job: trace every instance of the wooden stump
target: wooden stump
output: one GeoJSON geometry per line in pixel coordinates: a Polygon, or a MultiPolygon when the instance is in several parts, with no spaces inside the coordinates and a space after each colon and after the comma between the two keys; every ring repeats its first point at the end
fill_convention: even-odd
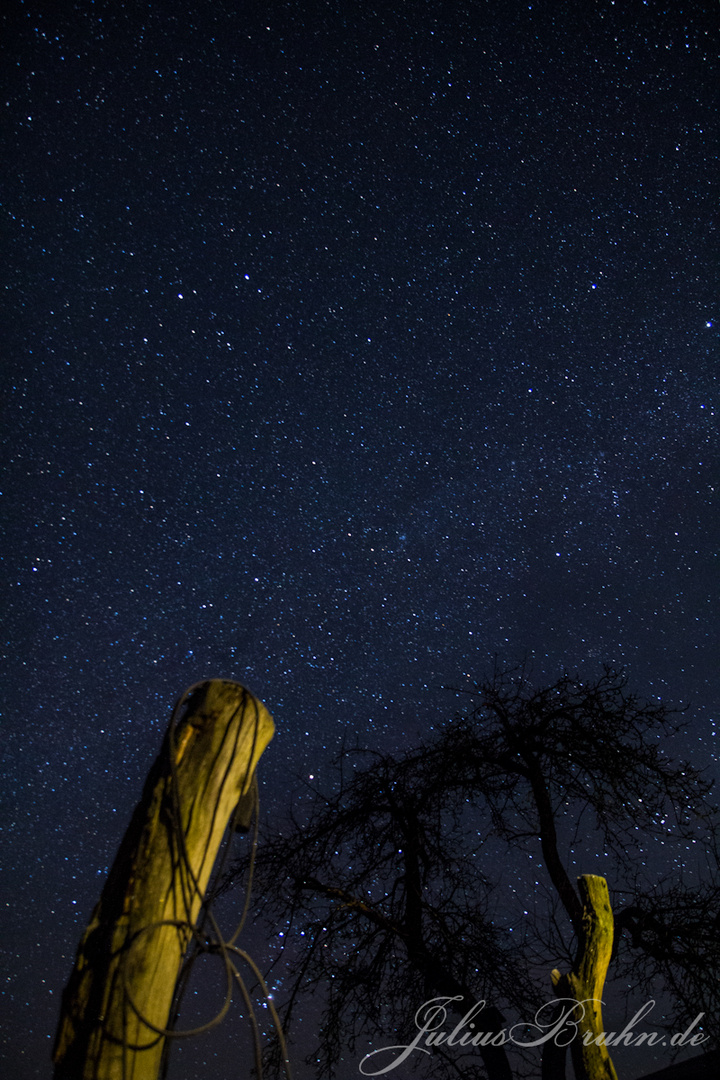
{"type": "Polygon", "coordinates": [[[64,994],[54,1053],[55,1080],[157,1080],[169,1013],[182,961],[192,936],[220,843],[239,800],[249,791],[258,759],[275,732],[272,718],[261,703],[238,683],[212,679],[188,691],[178,706],[97,905],[79,946],[74,970],[64,994]]]}
{"type": "Polygon", "coordinates": [[[562,976],[556,968],[552,973],[552,981],[557,997],[572,998],[581,1003],[578,1010],[582,1015],[578,1023],[578,1034],[571,1044],[572,1059],[577,1080],[619,1080],[607,1049],[602,1040],[599,1046],[594,1040],[603,1033],[602,996],[605,979],[612,952],[614,923],[606,879],[595,875],[583,875],[577,879],[583,905],[582,934],[574,970],[562,976]],[[590,1042],[585,1045],[586,1036],[590,1042]]]}

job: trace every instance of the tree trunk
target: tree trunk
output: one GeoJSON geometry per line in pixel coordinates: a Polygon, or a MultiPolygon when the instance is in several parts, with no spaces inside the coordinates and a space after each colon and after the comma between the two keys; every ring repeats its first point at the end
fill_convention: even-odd
{"type": "Polygon", "coordinates": [[[596,1041],[603,1032],[602,1009],[602,992],[613,946],[613,917],[606,880],[597,875],[584,875],[577,879],[583,904],[582,929],[574,970],[562,976],[556,968],[551,975],[556,995],[562,998],[575,998],[580,1004],[575,1016],[581,1015],[577,1025],[577,1034],[571,1044],[572,1059],[577,1080],[617,1080],[617,1074],[603,1040],[596,1041]]]}
{"type": "Polygon", "coordinates": [[[186,692],[168,729],[160,754],[151,771],[100,898],[79,947],[74,970],[64,993],[54,1052],[55,1080],[157,1080],[171,1004],[182,960],[194,930],[218,848],[237,803],[249,789],[258,759],[274,733],[273,720],[262,704],[237,683],[211,679],[186,692]]]}
{"type": "MultiPolygon", "coordinates": [[[[403,819],[398,815],[405,838],[406,906],[404,926],[405,943],[409,960],[441,994],[454,998],[458,996],[462,998],[459,1004],[453,1000],[448,1007],[462,1018],[475,1002],[467,987],[461,985],[431,953],[424,940],[422,922],[422,884],[420,866],[419,827],[416,816],[408,811],[403,819]]],[[[512,1080],[509,1062],[504,1046],[481,1046],[478,1049],[488,1074],[488,1080],[512,1080]]],[[[504,1025],[504,1017],[498,1008],[491,1005],[483,1011],[483,1021],[488,1023],[490,1030],[500,1031],[504,1025]]]]}

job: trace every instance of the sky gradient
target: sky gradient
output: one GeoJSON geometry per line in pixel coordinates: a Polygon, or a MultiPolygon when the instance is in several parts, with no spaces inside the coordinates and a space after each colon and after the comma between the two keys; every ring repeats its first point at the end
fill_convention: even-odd
{"type": "Polygon", "coordinates": [[[636,692],[689,706],[683,751],[718,773],[717,354],[718,38],[716,13],[705,3],[503,3],[308,3],[10,3],[2,17],[5,82],[3,395],[5,481],[4,840],[6,1061],[17,1078],[46,1076],[60,997],[76,948],[178,696],[207,675],[235,678],[264,700],[279,729],[261,764],[264,805],[281,805],[291,773],[320,774],[344,736],[401,750],[457,705],[450,690],[487,675],[493,662],[526,663],[539,683],[567,669],[595,676],[603,662],[625,667],[636,692]]]}

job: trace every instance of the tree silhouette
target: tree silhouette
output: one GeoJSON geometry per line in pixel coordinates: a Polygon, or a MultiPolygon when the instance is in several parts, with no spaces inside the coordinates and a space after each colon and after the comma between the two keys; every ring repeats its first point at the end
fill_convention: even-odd
{"type": "MultiPolygon", "coordinates": [[[[548,998],[550,969],[571,962],[582,936],[583,901],[574,880],[597,852],[610,885],[616,926],[614,967],[639,989],[662,986],[673,1001],[675,1022],[705,1012],[705,1032],[717,1040],[720,994],[713,976],[720,959],[718,916],[719,886],[708,864],[702,882],[690,888],[679,873],[658,885],[658,874],[676,867],[679,852],[690,873],[697,872],[706,850],[714,853],[719,820],[709,798],[711,785],[689,764],[672,760],[667,750],[682,718],[661,702],[644,702],[627,690],[626,677],[608,668],[594,682],[567,675],[539,690],[519,671],[497,671],[470,692],[467,710],[436,726],[422,746],[400,755],[355,750],[339,756],[337,789],[331,794],[314,793],[310,805],[259,844],[255,870],[257,917],[285,931],[284,961],[291,969],[282,1014],[287,1029],[304,994],[321,992],[324,1020],[314,1061],[318,1076],[331,1077],[345,1049],[353,1053],[364,1038],[387,1046],[390,1032],[408,1032],[415,1009],[431,997],[451,997],[460,1018],[476,1000],[487,1001],[476,1027],[495,1032],[507,1027],[506,1017],[529,1019],[548,998]]],[[[426,1062],[437,1076],[510,1080],[513,1072],[504,1046],[480,1045],[471,1051],[436,1047],[426,1062]]],[[[564,1076],[564,1052],[547,1043],[542,1075],[564,1076]]],[[[519,1057],[516,1072],[530,1067],[519,1057]]]]}

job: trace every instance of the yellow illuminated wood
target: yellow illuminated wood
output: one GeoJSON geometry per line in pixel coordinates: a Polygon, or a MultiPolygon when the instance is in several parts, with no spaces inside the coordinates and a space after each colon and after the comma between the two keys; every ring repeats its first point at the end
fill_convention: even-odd
{"type": "Polygon", "coordinates": [[[570,1045],[577,1080],[617,1080],[617,1074],[602,1038],[599,1045],[595,1040],[603,1033],[602,1006],[602,994],[612,951],[614,923],[606,879],[595,875],[584,875],[577,879],[583,904],[582,937],[574,971],[563,975],[556,969],[552,973],[553,986],[558,997],[575,998],[581,1004],[579,1011],[578,1035],[570,1045]],[[585,1046],[585,1037],[590,1041],[585,1046]]]}
{"type": "Polygon", "coordinates": [[[248,792],[258,759],[274,733],[273,720],[263,705],[238,683],[211,679],[192,690],[175,728],[171,725],[119,850],[100,899],[79,946],[75,968],[65,991],[55,1046],[55,1080],[156,1080],[175,986],[220,843],[240,797],[248,792]]]}

